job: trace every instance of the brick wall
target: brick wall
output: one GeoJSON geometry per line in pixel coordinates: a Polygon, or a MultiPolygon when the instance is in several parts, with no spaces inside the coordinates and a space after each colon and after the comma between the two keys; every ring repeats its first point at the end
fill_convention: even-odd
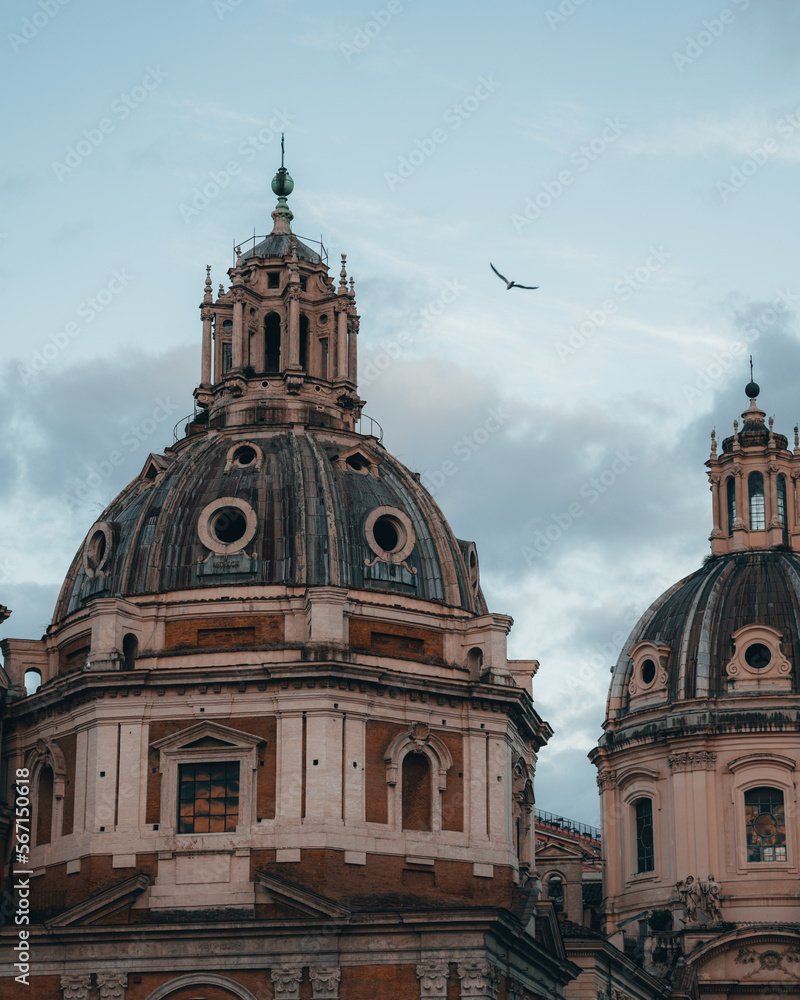
{"type": "Polygon", "coordinates": [[[64,674],[78,670],[82,667],[90,651],[91,645],[91,631],[87,631],[60,646],[58,652],[58,674],[64,674]]]}
{"type": "Polygon", "coordinates": [[[512,870],[496,866],[494,879],[474,877],[472,862],[437,860],[434,866],[407,864],[403,856],[367,854],[366,865],[349,865],[344,862],[344,851],[303,849],[301,862],[276,864],[274,851],[252,851],[250,869],[267,871],[356,908],[415,906],[425,902],[435,905],[472,905],[509,907],[512,900],[512,870]],[[424,877],[404,876],[404,872],[425,873],[424,877]]]}
{"type": "Polygon", "coordinates": [[[382,622],[367,618],[353,617],[349,619],[349,643],[357,651],[369,652],[401,659],[432,661],[442,661],[444,656],[443,635],[433,630],[404,625],[396,622],[382,622]]]}
{"type": "Polygon", "coordinates": [[[165,624],[164,650],[174,650],[184,648],[223,648],[232,646],[263,645],[282,642],[284,638],[284,615],[242,615],[238,616],[211,616],[199,618],[170,620],[165,624]]]}

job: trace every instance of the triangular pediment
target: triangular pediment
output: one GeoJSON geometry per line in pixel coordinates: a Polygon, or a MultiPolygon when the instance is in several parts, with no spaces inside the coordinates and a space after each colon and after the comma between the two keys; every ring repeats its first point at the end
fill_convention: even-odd
{"type": "Polygon", "coordinates": [[[350,910],[327,897],[271,873],[260,871],[256,873],[256,882],[265,893],[268,901],[295,912],[300,917],[343,919],[349,918],[350,910]]]}
{"type": "Polygon", "coordinates": [[[213,722],[204,721],[161,739],[151,744],[157,750],[173,750],[193,748],[199,746],[212,748],[229,747],[239,749],[247,749],[264,743],[263,738],[213,722]]]}
{"type": "Polygon", "coordinates": [[[155,482],[168,466],[169,460],[163,455],[155,453],[150,453],[147,458],[141,471],[138,478],[146,483],[150,483],[155,482]]]}
{"type": "Polygon", "coordinates": [[[132,904],[135,900],[151,883],[148,875],[140,872],[118,884],[70,908],[45,922],[47,929],[75,925],[88,925],[97,923],[132,904]]]}
{"type": "Polygon", "coordinates": [[[563,860],[576,861],[580,861],[584,857],[584,853],[580,848],[558,842],[551,842],[543,846],[536,848],[536,857],[537,863],[541,861],[546,860],[554,862],[563,860]]]}

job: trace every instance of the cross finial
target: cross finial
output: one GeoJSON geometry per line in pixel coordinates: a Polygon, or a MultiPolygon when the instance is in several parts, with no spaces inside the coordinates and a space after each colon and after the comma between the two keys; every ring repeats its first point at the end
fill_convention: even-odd
{"type": "Polygon", "coordinates": [[[285,133],[281,132],[281,168],[285,167],[284,166],[284,137],[285,133]]]}
{"type": "Polygon", "coordinates": [[[753,378],[753,357],[754,356],[750,355],[750,359],[751,379],[751,383],[754,379],[753,378]]]}

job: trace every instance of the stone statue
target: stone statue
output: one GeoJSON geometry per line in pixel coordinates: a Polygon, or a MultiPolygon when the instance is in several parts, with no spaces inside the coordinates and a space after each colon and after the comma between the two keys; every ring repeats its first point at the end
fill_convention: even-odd
{"type": "Polygon", "coordinates": [[[711,922],[722,920],[721,901],[721,890],[719,885],[715,880],[712,874],[709,874],[702,888],[705,899],[705,909],[711,922]]]}
{"type": "Polygon", "coordinates": [[[697,907],[701,900],[701,890],[699,884],[692,875],[688,875],[685,880],[679,880],[676,884],[676,888],[682,904],[684,908],[685,920],[688,923],[697,921],[697,907]]]}

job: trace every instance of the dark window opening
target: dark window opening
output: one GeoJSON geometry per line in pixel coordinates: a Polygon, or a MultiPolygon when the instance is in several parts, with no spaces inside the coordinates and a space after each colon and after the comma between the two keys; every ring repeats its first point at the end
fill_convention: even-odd
{"type": "Polygon", "coordinates": [[[309,329],[309,321],[307,316],[301,314],[299,324],[299,361],[300,367],[304,370],[308,370],[308,351],[309,329]]]}
{"type": "Polygon", "coordinates": [[[785,819],[783,793],[778,789],[767,787],[759,787],[745,791],[745,810],[747,853],[747,862],[782,862],[787,860],[785,819]]]}
{"type": "Polygon", "coordinates": [[[250,446],[243,446],[235,452],[235,460],[238,465],[243,466],[247,466],[253,463],[257,457],[256,451],[250,446]]]}
{"type": "Polygon", "coordinates": [[[54,777],[51,767],[46,766],[41,769],[38,783],[36,841],[37,845],[49,844],[51,840],[51,834],[54,788],[54,777]]]}
{"type": "Polygon", "coordinates": [[[222,343],[221,348],[221,372],[223,376],[228,373],[232,366],[232,343],[222,343]]]}
{"type": "Polygon", "coordinates": [[[656,673],[656,666],[653,660],[648,658],[642,663],[641,672],[642,680],[644,684],[649,685],[654,680],[656,673]]]}
{"type": "Polygon", "coordinates": [[[638,799],[635,804],[637,856],[637,873],[654,871],[654,841],[653,820],[652,799],[638,799]]]}
{"type": "Polygon", "coordinates": [[[323,379],[327,379],[329,377],[328,372],[328,338],[320,338],[320,350],[321,360],[320,365],[321,369],[320,374],[323,379]]]}
{"type": "Polygon", "coordinates": [[[247,527],[247,520],[240,509],[232,507],[227,507],[216,513],[213,519],[213,533],[217,540],[225,544],[231,544],[240,540],[245,534],[247,527]]]}
{"type": "Polygon", "coordinates": [[[300,280],[300,286],[302,291],[306,291],[307,289],[307,278],[305,277],[301,277],[300,280]]]}
{"type": "Polygon", "coordinates": [[[387,516],[383,516],[378,518],[373,527],[373,534],[375,541],[380,548],[387,552],[392,552],[400,547],[400,538],[396,522],[391,518],[387,516]]]}
{"type": "Polygon", "coordinates": [[[784,474],[779,474],[776,481],[777,493],[777,514],[782,527],[782,541],[784,545],[788,544],[787,508],[786,489],[786,480],[784,474]]]}
{"type": "Polygon", "coordinates": [[[184,764],[179,766],[179,804],[178,833],[226,832],[235,831],[238,822],[239,804],[239,762],[216,762],[200,764],[184,764]]]}
{"type": "Polygon", "coordinates": [[[265,347],[264,370],[268,373],[278,373],[281,369],[281,324],[280,317],[275,313],[270,313],[265,319],[265,347]]]}
{"type": "Polygon", "coordinates": [[[726,486],[727,498],[727,508],[728,534],[732,535],[735,521],[737,516],[736,499],[736,491],[735,478],[731,476],[727,480],[726,486]]]}
{"type": "Polygon", "coordinates": [[[123,638],[122,650],[125,670],[134,670],[139,646],[138,639],[133,633],[127,633],[123,638]]]}
{"type": "Polygon", "coordinates": [[[402,829],[431,831],[431,787],[430,768],[428,759],[424,754],[413,752],[407,754],[403,760],[402,771],[402,829]]]}
{"type": "Polygon", "coordinates": [[[280,281],[280,276],[279,272],[270,272],[268,275],[268,288],[278,288],[280,281]]]}
{"type": "Polygon", "coordinates": [[[752,472],[748,478],[750,530],[763,530],[765,527],[765,513],[764,484],[763,475],[759,472],[752,472]]]}
{"type": "Polygon", "coordinates": [[[749,666],[755,669],[763,669],[768,666],[772,658],[770,649],[764,643],[753,643],[745,650],[745,659],[749,666]]]}

